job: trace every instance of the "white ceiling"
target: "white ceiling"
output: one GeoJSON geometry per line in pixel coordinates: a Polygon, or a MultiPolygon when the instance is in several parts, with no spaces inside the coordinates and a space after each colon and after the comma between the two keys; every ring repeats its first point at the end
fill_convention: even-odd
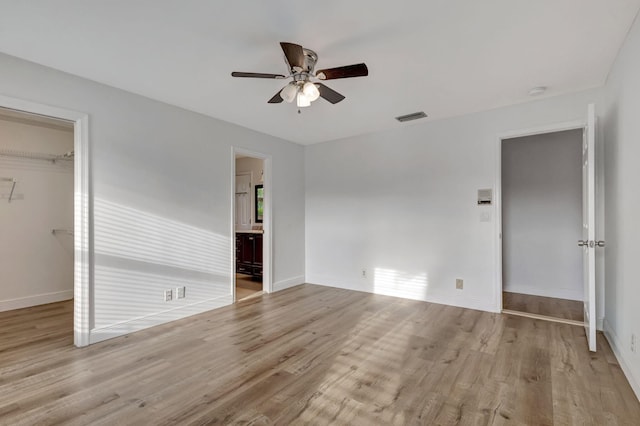
{"type": "Polygon", "coordinates": [[[121,0],[99,1],[73,0],[0,0],[0,51],[295,142],[308,144],[409,125],[397,123],[393,117],[422,110],[429,114],[429,121],[531,100],[526,92],[534,86],[549,86],[546,97],[602,85],[640,5],[640,0],[423,0],[403,1],[327,0],[320,2],[269,0],[208,1],[204,0],[121,0]],[[327,81],[327,85],[347,96],[344,101],[333,106],[320,98],[299,115],[294,104],[266,104],[286,81],[231,78],[231,71],[287,73],[279,41],[296,42],[319,53],[318,69],[364,62],[369,66],[369,77],[327,81]]]}

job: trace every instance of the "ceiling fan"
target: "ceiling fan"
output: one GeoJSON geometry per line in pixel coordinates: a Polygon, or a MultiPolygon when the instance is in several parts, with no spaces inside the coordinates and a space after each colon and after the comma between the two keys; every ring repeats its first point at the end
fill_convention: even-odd
{"type": "Polygon", "coordinates": [[[310,106],[311,102],[321,97],[333,104],[342,101],[345,97],[322,83],[321,81],[334,79],[367,76],[369,71],[364,63],[320,70],[314,73],[314,68],[319,56],[313,51],[294,43],[280,42],[289,71],[289,75],[264,73],[232,72],[233,77],[265,78],[270,79],[284,79],[291,78],[293,80],[271,98],[267,103],[280,103],[284,101],[291,103],[295,99],[298,107],[305,107],[310,106]]]}

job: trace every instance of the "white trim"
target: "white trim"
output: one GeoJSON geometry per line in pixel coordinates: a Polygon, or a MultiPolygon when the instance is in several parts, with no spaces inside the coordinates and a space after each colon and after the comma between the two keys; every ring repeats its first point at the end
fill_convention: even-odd
{"type": "Polygon", "coordinates": [[[92,223],[92,208],[89,145],[88,114],[0,95],[0,107],[67,120],[74,122],[74,344],[79,347],[88,345],[91,325],[91,290],[93,255],[93,243],[91,235],[92,223]]]}
{"type": "Polygon", "coordinates": [[[91,331],[90,344],[96,343],[146,329],[190,316],[202,313],[218,308],[232,304],[233,300],[230,295],[226,295],[179,307],[154,314],[129,320],[99,328],[95,328],[91,331]]]}
{"type": "Polygon", "coordinates": [[[584,327],[584,321],[579,321],[568,319],[543,315],[532,313],[525,312],[506,309],[503,309],[502,313],[507,315],[511,315],[541,320],[560,323],[577,326],[584,327]]]}
{"type": "Polygon", "coordinates": [[[243,148],[232,146],[231,149],[231,220],[231,235],[233,236],[231,247],[231,271],[232,301],[236,301],[235,287],[236,283],[235,276],[235,193],[236,155],[241,155],[260,159],[264,161],[263,184],[265,189],[264,196],[263,239],[263,293],[269,293],[273,292],[272,275],[273,266],[272,245],[272,199],[273,194],[272,175],[272,157],[268,154],[247,150],[243,148]]]}
{"type": "Polygon", "coordinates": [[[74,290],[66,290],[64,291],[54,292],[30,296],[14,299],[4,300],[0,300],[0,312],[36,306],[46,304],[69,300],[73,299],[74,295],[74,290]]]}
{"type": "Polygon", "coordinates": [[[377,295],[387,297],[414,300],[423,302],[463,308],[488,312],[494,312],[491,307],[474,297],[469,296],[467,297],[462,296],[452,301],[450,295],[445,292],[434,292],[430,291],[428,297],[426,296],[420,298],[414,297],[400,296],[382,293],[376,293],[373,288],[362,288],[353,284],[353,281],[345,281],[337,282],[330,277],[325,278],[319,277],[313,282],[308,281],[304,284],[335,288],[377,295]],[[324,283],[319,283],[320,280],[324,280],[324,283]]]}
{"type": "Polygon", "coordinates": [[[569,130],[582,129],[586,126],[586,120],[575,120],[573,121],[565,122],[517,130],[508,131],[499,135],[500,140],[517,138],[543,134],[560,132],[569,130]]]}
{"type": "Polygon", "coordinates": [[[622,346],[618,337],[614,330],[605,318],[603,321],[604,334],[624,374],[638,399],[640,402],[640,378],[634,377],[631,369],[629,366],[631,363],[627,361],[624,355],[624,351],[621,350],[622,346]]]}
{"type": "Polygon", "coordinates": [[[604,319],[603,317],[599,317],[597,318],[596,329],[599,331],[603,331],[604,329],[604,319]]]}
{"type": "Polygon", "coordinates": [[[305,282],[305,276],[303,275],[298,276],[283,280],[273,283],[273,292],[279,291],[299,285],[304,284],[305,282]]]}
{"type": "Polygon", "coordinates": [[[541,292],[539,288],[534,286],[528,286],[516,285],[512,288],[507,288],[503,287],[503,291],[506,292],[530,295],[535,296],[547,297],[583,302],[584,294],[583,289],[581,288],[577,290],[573,289],[555,288],[548,288],[541,292]]]}
{"type": "Polygon", "coordinates": [[[496,177],[494,193],[495,193],[495,207],[496,227],[495,232],[496,250],[496,284],[494,288],[495,312],[502,312],[503,307],[502,300],[503,285],[502,268],[503,253],[502,252],[502,175],[502,165],[501,150],[503,140],[542,134],[558,132],[569,130],[584,129],[587,121],[577,120],[575,121],[565,122],[518,130],[508,131],[498,135],[496,146],[496,177]]]}
{"type": "Polygon", "coordinates": [[[236,265],[235,267],[236,259],[236,241],[235,228],[236,230],[235,221],[235,211],[236,175],[236,154],[232,146],[231,153],[231,176],[230,195],[231,199],[230,214],[231,219],[230,222],[230,228],[231,242],[230,246],[231,252],[230,260],[231,280],[231,304],[236,300],[236,265]]]}

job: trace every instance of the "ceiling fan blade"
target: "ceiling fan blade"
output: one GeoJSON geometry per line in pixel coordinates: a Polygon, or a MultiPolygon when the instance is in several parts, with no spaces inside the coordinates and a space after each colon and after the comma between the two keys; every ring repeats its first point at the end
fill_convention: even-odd
{"type": "Polygon", "coordinates": [[[300,69],[304,69],[304,64],[305,60],[302,46],[292,43],[285,42],[281,42],[280,45],[290,66],[290,68],[299,67],[300,69]]]}
{"type": "Polygon", "coordinates": [[[286,76],[279,74],[260,73],[242,72],[233,72],[230,74],[234,77],[242,77],[257,78],[278,79],[282,79],[286,78],[286,76]]]}
{"type": "Polygon", "coordinates": [[[283,101],[283,99],[280,94],[281,91],[279,91],[267,102],[270,103],[282,103],[283,101]]]}
{"type": "Polygon", "coordinates": [[[344,78],[359,77],[368,75],[368,69],[365,63],[359,63],[361,64],[356,64],[345,66],[321,70],[317,71],[316,77],[322,80],[339,79],[344,78]]]}
{"type": "Polygon", "coordinates": [[[318,88],[321,97],[333,104],[335,104],[345,99],[345,96],[344,96],[330,88],[321,83],[315,83],[318,88]]]}

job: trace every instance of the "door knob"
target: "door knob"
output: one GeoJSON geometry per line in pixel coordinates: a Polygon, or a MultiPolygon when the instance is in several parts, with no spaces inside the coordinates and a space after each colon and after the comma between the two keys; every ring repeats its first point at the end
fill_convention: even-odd
{"type": "Polygon", "coordinates": [[[584,246],[588,246],[588,241],[580,240],[578,240],[578,246],[580,247],[584,246]]]}

